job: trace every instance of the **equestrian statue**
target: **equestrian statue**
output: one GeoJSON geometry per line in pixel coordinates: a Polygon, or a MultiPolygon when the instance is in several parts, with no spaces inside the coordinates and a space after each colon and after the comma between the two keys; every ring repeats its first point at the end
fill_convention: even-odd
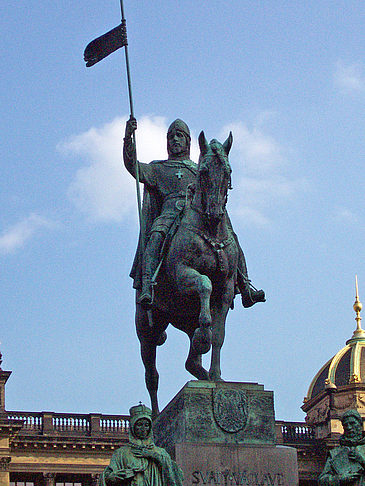
{"type": "Polygon", "coordinates": [[[228,159],[233,140],[231,132],[223,144],[213,139],[209,144],[203,132],[199,135],[200,155],[198,165],[190,159],[190,132],[187,124],[178,118],[170,125],[167,135],[168,160],[157,160],[147,163],[137,162],[134,134],[138,124],[132,115],[126,125],[123,152],[124,164],[128,171],[144,185],[140,238],[131,273],[136,291],[136,327],[141,349],[141,355],[145,369],[146,386],[150,395],[153,417],[159,414],[157,394],[159,376],[156,367],[156,348],[166,340],[166,328],[170,324],[186,333],[190,340],[190,350],[184,367],[199,380],[221,381],[220,352],[224,340],[226,316],[233,303],[236,294],[241,294],[242,305],[247,308],[258,302],[265,302],[265,293],[252,285],[248,277],[245,258],[226,210],[228,191],[231,187],[231,169],[228,159]],[[202,365],[202,355],[211,349],[211,364],[208,372],[202,365]]]}

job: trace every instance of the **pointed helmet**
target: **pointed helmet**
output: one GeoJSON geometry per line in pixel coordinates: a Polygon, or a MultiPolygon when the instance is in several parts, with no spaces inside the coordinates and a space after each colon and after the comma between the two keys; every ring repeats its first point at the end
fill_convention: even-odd
{"type": "Polygon", "coordinates": [[[190,133],[190,131],[187,125],[184,121],[180,119],[176,119],[176,120],[172,122],[168,129],[168,134],[174,129],[180,130],[181,131],[186,135],[190,142],[191,138],[190,133]]]}

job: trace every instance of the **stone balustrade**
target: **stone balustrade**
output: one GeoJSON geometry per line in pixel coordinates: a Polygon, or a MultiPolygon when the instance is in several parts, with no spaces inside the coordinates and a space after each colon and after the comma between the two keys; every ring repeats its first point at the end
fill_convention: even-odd
{"type": "Polygon", "coordinates": [[[280,444],[293,444],[313,443],[315,440],[315,433],[313,428],[305,423],[301,422],[292,422],[276,421],[277,441],[280,444]]]}
{"type": "MultiPolygon", "coordinates": [[[[52,436],[68,435],[75,436],[94,436],[116,438],[128,437],[129,425],[129,415],[82,414],[61,413],[49,412],[34,412],[10,411],[7,412],[9,420],[23,421],[24,424],[19,434],[21,436],[43,435],[52,436]]],[[[315,440],[315,435],[312,427],[303,422],[296,422],[276,421],[276,427],[277,443],[282,444],[296,444],[313,443],[315,440]]]]}
{"type": "Polygon", "coordinates": [[[83,414],[60,413],[50,412],[39,412],[7,411],[8,419],[15,421],[23,421],[23,426],[19,434],[21,436],[44,435],[50,436],[55,435],[93,436],[118,437],[127,437],[129,428],[129,415],[123,415],[83,414]]]}

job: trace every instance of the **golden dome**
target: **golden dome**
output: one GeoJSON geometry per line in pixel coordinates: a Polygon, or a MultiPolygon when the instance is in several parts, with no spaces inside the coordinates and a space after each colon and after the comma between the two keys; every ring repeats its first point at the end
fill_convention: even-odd
{"type": "Polygon", "coordinates": [[[358,283],[356,278],[356,295],[353,307],[356,313],[355,321],[356,319],[357,326],[351,338],[347,341],[345,346],[322,367],[311,382],[305,401],[305,403],[319,395],[324,391],[352,384],[359,383],[365,384],[365,332],[361,327],[361,318],[360,314],[362,307],[358,294],[358,283]]]}

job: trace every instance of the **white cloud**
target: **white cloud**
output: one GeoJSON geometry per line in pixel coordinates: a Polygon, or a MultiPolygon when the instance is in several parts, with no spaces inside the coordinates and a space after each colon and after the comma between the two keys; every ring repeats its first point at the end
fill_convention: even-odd
{"type": "Polygon", "coordinates": [[[3,232],[0,237],[0,252],[3,254],[9,254],[24,246],[27,241],[32,237],[42,228],[53,228],[57,225],[53,222],[34,213],[32,213],[28,217],[5,230],[3,232]]]}
{"type": "Polygon", "coordinates": [[[242,205],[242,206],[233,207],[230,211],[230,214],[235,216],[235,219],[241,223],[241,226],[246,226],[265,227],[271,224],[270,219],[263,214],[263,212],[256,209],[252,207],[242,205]]]}
{"type": "Polygon", "coordinates": [[[274,172],[283,164],[285,160],[283,147],[271,136],[266,134],[260,129],[255,126],[250,129],[244,124],[240,122],[228,125],[224,128],[224,132],[232,131],[234,138],[234,143],[231,158],[237,154],[241,165],[244,165],[244,170],[247,175],[260,173],[265,174],[274,172]]]}
{"type": "Polygon", "coordinates": [[[364,66],[359,63],[355,63],[346,65],[341,61],[337,61],[334,77],[335,83],[339,88],[345,92],[352,93],[360,93],[365,92],[365,79],[364,66]]]}
{"type": "Polygon", "coordinates": [[[303,178],[294,178],[285,174],[289,161],[293,151],[283,146],[270,135],[266,134],[263,129],[256,126],[250,128],[241,122],[237,122],[226,126],[223,131],[226,135],[230,130],[233,132],[234,140],[230,159],[233,173],[232,173],[235,202],[234,206],[231,210],[232,214],[237,215],[242,225],[250,225],[263,226],[271,224],[270,210],[281,202],[293,199],[307,189],[307,181],[303,178]]]}
{"type": "Polygon", "coordinates": [[[242,189],[244,193],[244,199],[248,205],[249,204],[260,207],[265,207],[281,200],[289,200],[295,197],[298,193],[303,191],[306,187],[307,183],[304,179],[290,179],[282,175],[272,175],[271,177],[261,178],[243,178],[239,181],[239,185],[242,189]]]}
{"type": "Polygon", "coordinates": [[[79,156],[87,161],[86,165],[77,170],[75,176],[68,189],[68,195],[78,209],[92,219],[99,220],[121,220],[131,207],[133,198],[133,188],[132,181],[125,175],[121,165],[122,129],[126,119],[117,118],[100,128],[92,128],[85,132],[72,137],[59,145],[58,149],[67,154],[79,156]]]}
{"type": "MultiPolygon", "coordinates": [[[[122,141],[126,118],[119,117],[99,128],[92,128],[86,132],[75,136],[60,144],[58,148],[65,153],[83,156],[89,163],[77,171],[74,179],[70,185],[68,195],[79,210],[95,221],[121,221],[130,211],[134,210],[136,202],[135,187],[135,181],[125,169],[122,162],[122,141]]],[[[138,160],[146,162],[153,160],[166,158],[166,141],[167,125],[164,117],[150,117],[144,116],[138,122],[138,128],[136,135],[138,160]]],[[[196,143],[191,152],[197,154],[196,143]]]]}
{"type": "MultiPolygon", "coordinates": [[[[78,209],[88,216],[91,220],[100,221],[121,221],[130,211],[135,210],[136,199],[135,181],[125,169],[122,160],[122,142],[126,118],[119,117],[99,128],[92,128],[86,132],[79,134],[60,144],[58,148],[65,153],[82,156],[89,163],[77,171],[74,179],[70,185],[68,195],[78,209]]],[[[138,128],[136,135],[138,159],[143,162],[166,158],[166,141],[167,125],[164,117],[150,117],[144,116],[138,122],[138,128]]],[[[196,154],[196,143],[194,149],[196,154]]]]}
{"type": "MultiPolygon", "coordinates": [[[[68,191],[69,196],[78,209],[95,221],[122,221],[131,211],[135,211],[136,201],[134,180],[122,165],[122,141],[126,117],[117,119],[99,128],[94,128],[73,137],[59,145],[59,149],[74,156],[81,156],[88,163],[77,171],[68,191]]],[[[273,137],[265,133],[263,127],[250,128],[242,123],[234,123],[223,128],[220,140],[224,141],[231,129],[235,138],[230,158],[233,171],[233,181],[236,202],[234,212],[242,216],[242,224],[246,224],[263,226],[269,224],[270,218],[268,214],[271,207],[282,200],[295,197],[296,193],[303,190],[304,182],[287,177],[284,173],[290,151],[277,142],[273,137]]],[[[165,118],[144,116],[138,122],[138,129],[136,133],[138,159],[145,162],[166,158],[166,135],[168,126],[165,118]]],[[[197,162],[199,153],[195,134],[192,133],[191,158],[197,162]]]]}

